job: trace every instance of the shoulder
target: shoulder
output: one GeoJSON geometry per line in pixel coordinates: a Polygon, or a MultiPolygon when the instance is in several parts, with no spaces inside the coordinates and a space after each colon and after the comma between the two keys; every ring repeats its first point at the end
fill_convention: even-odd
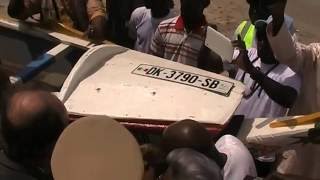
{"type": "Polygon", "coordinates": [[[142,17],[143,17],[148,13],[149,13],[150,10],[143,6],[143,7],[136,8],[132,13],[131,16],[131,20],[134,19],[142,19],[142,17]]]}
{"type": "Polygon", "coordinates": [[[177,17],[172,18],[162,21],[158,26],[157,30],[161,35],[170,34],[171,32],[175,32],[176,28],[175,29],[178,18],[178,15],[177,17]]]}
{"type": "Polygon", "coordinates": [[[294,25],[294,21],[293,17],[286,15],[284,17],[285,22],[289,28],[290,28],[294,26],[293,23],[294,25]]]}
{"type": "Polygon", "coordinates": [[[250,23],[252,22],[245,20],[241,22],[237,27],[237,29],[241,29],[248,23],[252,24],[250,23]]]}
{"type": "Polygon", "coordinates": [[[168,27],[175,26],[176,23],[179,17],[180,16],[178,16],[162,21],[159,25],[160,29],[162,27],[168,27]]]}
{"type": "Polygon", "coordinates": [[[237,138],[231,135],[225,135],[221,137],[216,143],[216,145],[220,146],[223,145],[221,146],[236,145],[243,145],[243,143],[237,138]]]}
{"type": "Polygon", "coordinates": [[[244,156],[242,155],[246,155],[250,156],[250,154],[248,150],[244,144],[237,138],[231,135],[225,135],[218,140],[215,145],[218,150],[223,153],[234,155],[238,154],[237,156],[239,155],[244,156]]]}
{"type": "Polygon", "coordinates": [[[132,13],[134,15],[139,15],[147,13],[149,10],[144,6],[140,7],[139,7],[135,9],[132,13]]]}
{"type": "Polygon", "coordinates": [[[246,147],[240,140],[235,137],[231,135],[225,135],[218,140],[216,144],[216,147],[218,151],[227,155],[227,162],[224,168],[224,170],[230,170],[231,174],[228,174],[231,176],[236,175],[242,177],[246,177],[244,176],[249,175],[256,176],[256,171],[253,158],[250,153],[246,147]]]}
{"type": "MultiPolygon", "coordinates": [[[[296,30],[295,29],[294,24],[294,20],[291,16],[285,15],[284,17],[284,21],[288,29],[292,36],[294,34],[296,30]]],[[[272,22],[273,19],[271,15],[270,15],[268,19],[267,20],[268,23],[272,22]]]]}
{"type": "Polygon", "coordinates": [[[298,45],[299,51],[301,51],[301,54],[303,57],[305,65],[306,67],[306,64],[310,64],[309,65],[309,68],[314,66],[315,65],[320,65],[320,43],[314,43],[308,44],[308,45],[297,42],[296,44],[298,45]],[[310,65],[312,62],[313,64],[314,65],[310,65]]]}

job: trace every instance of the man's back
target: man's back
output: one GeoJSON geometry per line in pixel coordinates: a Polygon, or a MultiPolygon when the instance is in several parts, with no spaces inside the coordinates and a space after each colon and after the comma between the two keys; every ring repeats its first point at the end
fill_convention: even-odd
{"type": "Polygon", "coordinates": [[[153,54],[163,58],[193,66],[197,66],[198,62],[197,61],[201,48],[204,42],[205,37],[205,33],[206,23],[205,21],[198,27],[196,31],[192,31],[188,33],[185,30],[185,25],[181,16],[177,16],[177,17],[161,22],[156,31],[151,46],[151,50],[153,54]]]}

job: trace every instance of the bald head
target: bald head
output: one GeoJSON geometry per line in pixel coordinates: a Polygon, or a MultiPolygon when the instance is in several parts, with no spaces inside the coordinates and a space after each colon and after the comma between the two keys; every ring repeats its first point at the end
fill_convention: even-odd
{"type": "Polygon", "coordinates": [[[197,122],[192,120],[182,120],[184,121],[177,122],[171,125],[164,131],[163,136],[163,142],[167,151],[170,151],[177,148],[191,148],[197,150],[201,152],[205,152],[211,149],[212,141],[212,139],[210,133],[206,130],[204,126],[197,122]]]}
{"type": "Polygon", "coordinates": [[[208,157],[214,160],[220,167],[224,167],[225,161],[224,156],[215,148],[213,140],[210,134],[203,125],[196,121],[190,120],[184,120],[175,123],[171,125],[165,130],[163,134],[162,145],[166,152],[169,152],[175,149],[182,148],[189,148],[195,150],[204,154],[208,157]]]}
{"type": "Polygon", "coordinates": [[[47,153],[56,141],[60,134],[66,126],[68,122],[67,113],[63,104],[54,96],[47,92],[41,91],[21,91],[13,94],[8,100],[4,117],[2,124],[2,133],[7,146],[6,151],[10,157],[18,161],[21,161],[27,158],[41,158],[47,155],[47,153]]]}
{"type": "Polygon", "coordinates": [[[46,117],[45,119],[37,118],[46,115],[51,115],[49,114],[56,115],[62,121],[67,125],[67,115],[66,110],[64,106],[57,97],[47,92],[41,91],[24,91],[15,93],[9,101],[7,111],[7,116],[8,120],[12,126],[18,128],[22,128],[31,124],[37,121],[47,121],[46,117]]]}

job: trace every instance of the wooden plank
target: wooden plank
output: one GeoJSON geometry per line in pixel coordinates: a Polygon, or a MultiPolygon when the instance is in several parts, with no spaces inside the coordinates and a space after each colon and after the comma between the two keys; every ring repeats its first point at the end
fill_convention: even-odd
{"type": "Polygon", "coordinates": [[[88,49],[97,45],[93,43],[83,39],[77,38],[79,37],[74,37],[57,32],[43,29],[36,26],[36,24],[28,23],[21,21],[20,21],[9,19],[0,18],[0,26],[23,33],[33,36],[45,39],[51,41],[57,41],[61,43],[70,45],[78,47],[82,49],[88,49]]]}
{"type": "Polygon", "coordinates": [[[285,127],[296,126],[309,124],[313,124],[319,121],[320,121],[320,112],[317,112],[312,114],[300,117],[298,117],[283,121],[279,121],[275,120],[275,122],[270,123],[270,127],[273,128],[285,127]]]}

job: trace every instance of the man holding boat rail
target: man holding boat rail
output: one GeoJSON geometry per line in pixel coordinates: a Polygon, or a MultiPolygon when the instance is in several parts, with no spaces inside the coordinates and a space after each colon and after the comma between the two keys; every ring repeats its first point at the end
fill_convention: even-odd
{"type": "Polygon", "coordinates": [[[6,96],[6,98],[1,101],[2,105],[0,110],[1,138],[3,147],[0,151],[0,180],[48,180],[52,179],[50,164],[51,155],[54,145],[60,134],[69,122],[66,109],[61,101],[55,96],[47,92],[42,91],[16,90],[15,91],[6,96]]]}
{"type": "Polygon", "coordinates": [[[19,19],[24,20],[36,14],[41,13],[41,21],[44,23],[52,22],[56,22],[67,23],[72,22],[72,26],[78,30],[85,32],[87,32],[89,38],[96,40],[104,40],[106,31],[106,12],[102,0],[10,0],[8,7],[8,13],[11,17],[19,19]]]}

